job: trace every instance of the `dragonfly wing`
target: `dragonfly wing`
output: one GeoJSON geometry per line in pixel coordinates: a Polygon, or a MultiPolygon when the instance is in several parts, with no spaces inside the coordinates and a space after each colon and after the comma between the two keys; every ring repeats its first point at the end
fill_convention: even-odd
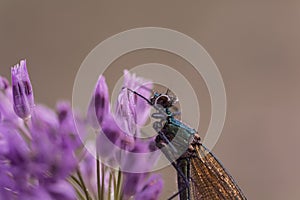
{"type": "Polygon", "coordinates": [[[190,170],[192,179],[190,184],[191,188],[191,195],[193,200],[216,200],[220,199],[237,200],[246,200],[246,198],[243,194],[241,190],[235,182],[231,175],[229,174],[218,160],[207,148],[202,145],[197,145],[195,148],[198,156],[191,159],[191,163],[190,170]]]}

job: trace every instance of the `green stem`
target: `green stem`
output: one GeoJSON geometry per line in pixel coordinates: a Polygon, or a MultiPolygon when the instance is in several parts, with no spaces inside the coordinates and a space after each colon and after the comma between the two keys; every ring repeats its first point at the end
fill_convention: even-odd
{"type": "Polygon", "coordinates": [[[87,200],[91,200],[90,199],[89,195],[88,190],[83,180],[81,173],[79,169],[77,169],[77,174],[79,178],[79,180],[81,184],[83,190],[85,194],[87,200]]]}
{"type": "Polygon", "coordinates": [[[72,175],[71,178],[78,186],[82,188],[82,186],[80,182],[77,178],[72,175]]]}
{"type": "Polygon", "coordinates": [[[117,181],[117,185],[115,193],[116,194],[116,198],[114,199],[118,200],[121,199],[121,188],[122,174],[121,170],[119,168],[118,172],[117,181]]]}
{"type": "Polygon", "coordinates": [[[101,163],[101,196],[100,200],[104,200],[104,194],[105,190],[104,186],[105,182],[105,167],[103,163],[101,163]]]}
{"type": "Polygon", "coordinates": [[[117,191],[116,193],[117,189],[116,190],[117,186],[117,182],[115,174],[115,170],[114,169],[110,169],[112,170],[112,176],[113,180],[112,178],[113,182],[114,194],[114,200],[116,200],[116,196],[117,194],[116,195],[117,191]]]}
{"type": "Polygon", "coordinates": [[[81,190],[79,188],[78,190],[78,186],[80,188],[82,188],[80,182],[73,176],[70,177],[72,178],[68,180],[71,184],[75,190],[78,197],[82,200],[83,200],[85,199],[83,195],[82,194],[81,190]]]}
{"type": "Polygon", "coordinates": [[[85,199],[81,192],[80,191],[77,187],[74,187],[76,192],[77,196],[79,196],[81,200],[84,200],[85,199]]]}
{"type": "Polygon", "coordinates": [[[19,132],[21,136],[28,145],[30,147],[31,147],[31,143],[32,139],[31,134],[30,135],[29,130],[30,130],[28,125],[27,123],[29,122],[24,121],[24,127],[20,126],[22,127],[19,127],[20,132],[19,130],[19,132]]]}
{"type": "Polygon", "coordinates": [[[108,200],[111,200],[111,193],[112,179],[112,172],[110,172],[109,176],[109,180],[108,193],[108,200]]]}
{"type": "Polygon", "coordinates": [[[97,160],[96,161],[97,167],[96,171],[97,169],[97,188],[98,200],[101,200],[101,196],[100,183],[100,165],[99,156],[97,153],[97,160]]]}

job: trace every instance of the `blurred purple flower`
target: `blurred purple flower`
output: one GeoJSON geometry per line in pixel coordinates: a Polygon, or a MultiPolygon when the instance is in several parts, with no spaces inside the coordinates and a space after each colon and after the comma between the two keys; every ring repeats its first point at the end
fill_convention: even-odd
{"type": "Polygon", "coordinates": [[[86,135],[86,123],[84,119],[80,118],[78,113],[72,111],[72,109],[70,103],[65,101],[61,101],[57,103],[56,107],[59,124],[59,131],[62,136],[68,138],[66,142],[70,143],[67,145],[71,145],[73,149],[75,149],[83,146],[83,144],[81,140],[82,137],[83,139],[86,135]],[[75,122],[76,120],[76,124],[75,126],[75,122]]]}
{"type": "Polygon", "coordinates": [[[83,178],[86,185],[89,190],[93,195],[94,196],[96,196],[97,192],[97,183],[96,164],[96,159],[90,153],[86,151],[84,156],[80,163],[79,164],[79,168],[82,173],[83,178]]]}
{"type": "Polygon", "coordinates": [[[53,199],[58,200],[76,200],[76,194],[74,190],[70,184],[66,181],[62,180],[60,180],[52,184],[51,184],[47,186],[47,190],[53,199]]]}
{"type": "Polygon", "coordinates": [[[121,135],[123,134],[122,130],[118,127],[113,117],[112,116],[109,116],[105,117],[102,123],[102,128],[97,137],[96,143],[97,151],[100,157],[105,160],[108,159],[112,159],[113,156],[115,152],[116,148],[111,148],[114,144],[116,145],[120,143],[121,135]]]}
{"type": "Polygon", "coordinates": [[[143,141],[145,140],[136,139],[135,142],[135,147],[129,152],[134,154],[132,155],[127,157],[123,161],[121,165],[122,165],[122,169],[139,172],[140,171],[146,171],[142,173],[138,173],[124,172],[124,180],[123,189],[124,197],[129,198],[129,197],[139,193],[140,189],[140,186],[144,184],[148,175],[149,175],[149,172],[156,162],[159,155],[158,152],[151,152],[150,145],[152,141],[153,140],[149,140],[143,141]]]}
{"type": "Polygon", "coordinates": [[[64,179],[73,172],[77,165],[77,159],[75,153],[78,146],[78,140],[80,140],[76,134],[73,124],[69,124],[68,120],[60,121],[60,117],[59,112],[57,116],[57,114],[45,106],[37,105],[33,116],[32,117],[32,122],[31,131],[32,135],[31,148],[33,162],[31,168],[33,173],[35,174],[44,181],[51,181],[55,180],[64,179]]]}
{"type": "Polygon", "coordinates": [[[9,84],[8,80],[4,77],[0,76],[0,90],[4,90],[8,88],[9,84]]]}
{"type": "Polygon", "coordinates": [[[159,176],[161,175],[154,174],[144,183],[143,187],[140,188],[134,199],[137,200],[157,200],[162,190],[163,186],[163,182],[161,177],[159,176]]]}
{"type": "MultiPolygon", "coordinates": [[[[57,105],[57,113],[47,107],[40,105],[34,106],[34,99],[25,61],[24,59],[20,64],[12,68],[12,88],[6,80],[0,76],[0,199],[19,199],[30,200],[41,199],[76,200],[76,194],[74,189],[67,179],[78,165],[78,160],[75,153],[81,146],[81,142],[75,128],[73,113],[68,103],[62,102],[57,105]],[[28,119],[24,121],[20,119],[28,119]]],[[[84,123],[83,120],[79,120],[80,123],[84,123]]]]}
{"type": "Polygon", "coordinates": [[[22,119],[17,116],[14,110],[13,105],[13,101],[12,90],[11,86],[7,83],[7,80],[1,77],[0,78],[1,78],[0,82],[5,82],[4,88],[0,89],[0,123],[2,122],[14,124],[17,128],[18,127],[24,131],[24,123],[22,119]]]}
{"type": "Polygon", "coordinates": [[[75,199],[75,193],[71,185],[67,186],[69,183],[65,182],[66,177],[71,173],[75,166],[73,152],[70,150],[66,150],[56,143],[51,143],[53,140],[48,137],[47,133],[39,132],[41,136],[36,138],[37,134],[34,135],[29,146],[21,136],[17,129],[14,128],[12,124],[0,123],[1,143],[4,150],[0,151],[0,199],[42,199],[64,199],[75,199]],[[57,190],[63,186],[69,190],[57,190]],[[57,183],[60,186],[56,187],[57,183]]]}

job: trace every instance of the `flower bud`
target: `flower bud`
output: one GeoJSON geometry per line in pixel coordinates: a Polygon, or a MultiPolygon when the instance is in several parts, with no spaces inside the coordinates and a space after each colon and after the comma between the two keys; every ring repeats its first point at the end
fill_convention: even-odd
{"type": "Polygon", "coordinates": [[[34,106],[34,99],[33,92],[26,66],[26,60],[21,60],[20,63],[11,68],[12,87],[13,97],[13,105],[15,113],[21,118],[25,120],[31,117],[31,113],[34,106]]]}

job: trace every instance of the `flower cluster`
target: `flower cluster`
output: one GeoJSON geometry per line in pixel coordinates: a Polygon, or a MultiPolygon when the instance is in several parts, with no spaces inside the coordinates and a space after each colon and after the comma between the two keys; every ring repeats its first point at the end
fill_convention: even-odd
{"type": "MultiPolygon", "coordinates": [[[[73,112],[68,102],[58,102],[55,111],[40,104],[35,104],[34,100],[33,91],[26,66],[26,61],[22,60],[19,65],[12,67],[12,86],[5,78],[0,76],[0,199],[43,200],[62,199],[67,200],[84,199],[88,200],[97,199],[126,199],[133,198],[137,200],[157,200],[162,188],[162,180],[160,176],[146,172],[152,166],[144,160],[132,159],[127,159],[126,154],[150,152],[151,140],[143,140],[137,139],[141,131],[139,127],[145,123],[149,115],[150,108],[145,101],[137,98],[126,90],[122,90],[116,103],[115,112],[111,112],[108,89],[104,77],[100,77],[90,104],[87,118],[83,118],[77,113],[73,112]],[[87,125],[92,125],[97,131],[97,139],[96,144],[97,154],[101,160],[118,166],[121,170],[136,166],[145,171],[140,173],[118,171],[106,166],[86,151],[81,139],[85,137],[87,125]],[[107,140],[117,148],[112,149],[105,140],[107,140]]],[[[145,82],[126,71],[125,73],[124,88],[130,88],[147,96],[146,92],[140,88],[145,82]]],[[[146,159],[152,159],[151,164],[155,162],[158,156],[153,156],[146,159]]]]}
{"type": "Polygon", "coordinates": [[[57,104],[56,112],[42,105],[34,105],[33,93],[26,67],[26,61],[21,61],[20,65],[17,65],[12,68],[12,87],[5,78],[1,77],[0,108],[1,117],[0,128],[0,195],[1,199],[76,199],[76,194],[67,179],[76,167],[77,163],[75,152],[80,146],[79,140],[76,134],[74,125],[70,106],[65,102],[61,102],[57,104]]]}
{"type": "Polygon", "coordinates": [[[108,88],[106,84],[105,77],[100,77],[96,86],[94,95],[91,101],[89,108],[88,117],[92,125],[99,124],[100,130],[97,139],[97,152],[102,160],[116,167],[116,165],[124,171],[123,174],[124,178],[122,190],[123,199],[128,199],[133,196],[137,199],[145,199],[145,194],[151,194],[149,199],[157,199],[162,189],[162,180],[159,175],[153,174],[150,177],[148,172],[158,158],[158,154],[151,153],[153,138],[140,140],[141,131],[140,127],[144,125],[150,113],[150,107],[144,99],[139,98],[127,88],[133,90],[146,97],[150,96],[149,89],[153,86],[150,82],[130,74],[127,70],[125,70],[123,88],[120,93],[117,101],[115,105],[115,111],[111,112],[108,88]],[[133,154],[141,154],[149,153],[149,156],[130,156],[133,154]],[[108,139],[108,142],[102,142],[108,139]]]}

